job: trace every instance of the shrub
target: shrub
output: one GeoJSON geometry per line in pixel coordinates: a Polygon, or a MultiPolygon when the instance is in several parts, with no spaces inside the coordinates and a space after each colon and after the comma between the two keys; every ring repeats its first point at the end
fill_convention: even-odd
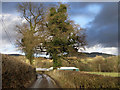
{"type": "Polygon", "coordinates": [[[80,67],[78,68],[82,71],[87,71],[102,72],[118,72],[119,68],[120,64],[119,66],[119,61],[118,56],[113,56],[105,58],[101,56],[97,56],[93,58],[88,59],[90,58],[84,59],[79,60],[79,64],[77,64],[75,63],[77,67],[80,67]]]}
{"type": "Polygon", "coordinates": [[[4,55],[2,55],[2,88],[17,88],[24,87],[28,87],[30,83],[34,81],[36,78],[36,73],[35,68],[32,67],[32,66],[21,61],[16,58],[10,56],[4,55]]]}

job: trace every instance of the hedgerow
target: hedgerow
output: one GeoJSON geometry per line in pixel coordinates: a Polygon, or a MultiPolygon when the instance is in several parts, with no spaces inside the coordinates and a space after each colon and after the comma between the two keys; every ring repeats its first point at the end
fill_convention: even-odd
{"type": "Polygon", "coordinates": [[[17,88],[24,87],[28,87],[30,83],[34,81],[36,79],[36,75],[35,68],[34,68],[31,66],[19,60],[16,60],[18,59],[10,56],[4,55],[2,55],[2,88],[17,88]]]}

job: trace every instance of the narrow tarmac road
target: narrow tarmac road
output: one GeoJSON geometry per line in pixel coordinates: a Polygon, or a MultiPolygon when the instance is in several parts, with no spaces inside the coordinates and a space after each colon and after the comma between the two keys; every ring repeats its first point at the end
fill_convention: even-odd
{"type": "Polygon", "coordinates": [[[60,88],[58,86],[53,79],[51,79],[48,75],[44,74],[38,74],[37,79],[30,88],[60,88]]]}

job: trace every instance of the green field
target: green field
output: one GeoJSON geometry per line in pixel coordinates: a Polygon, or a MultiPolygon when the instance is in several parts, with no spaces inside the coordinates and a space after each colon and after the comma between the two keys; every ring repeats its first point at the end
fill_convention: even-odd
{"type": "Polygon", "coordinates": [[[93,74],[94,74],[106,76],[116,77],[120,77],[120,73],[114,72],[88,72],[86,73],[93,74]]]}

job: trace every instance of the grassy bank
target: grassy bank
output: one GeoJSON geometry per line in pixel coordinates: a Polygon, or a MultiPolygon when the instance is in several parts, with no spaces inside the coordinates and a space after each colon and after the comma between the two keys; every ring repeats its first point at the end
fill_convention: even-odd
{"type": "Polygon", "coordinates": [[[65,88],[116,88],[120,87],[118,85],[118,78],[116,77],[111,77],[99,75],[85,73],[81,72],[71,71],[64,71],[54,70],[56,71],[51,71],[47,73],[49,75],[58,82],[59,82],[60,87],[65,88]]]}
{"type": "Polygon", "coordinates": [[[17,88],[24,87],[28,87],[30,83],[34,81],[36,78],[36,73],[35,68],[34,68],[30,65],[23,62],[17,58],[5,55],[2,55],[2,88],[17,88]]]}
{"type": "Polygon", "coordinates": [[[114,72],[87,72],[85,73],[94,74],[106,76],[115,77],[120,77],[120,73],[114,72]]]}

